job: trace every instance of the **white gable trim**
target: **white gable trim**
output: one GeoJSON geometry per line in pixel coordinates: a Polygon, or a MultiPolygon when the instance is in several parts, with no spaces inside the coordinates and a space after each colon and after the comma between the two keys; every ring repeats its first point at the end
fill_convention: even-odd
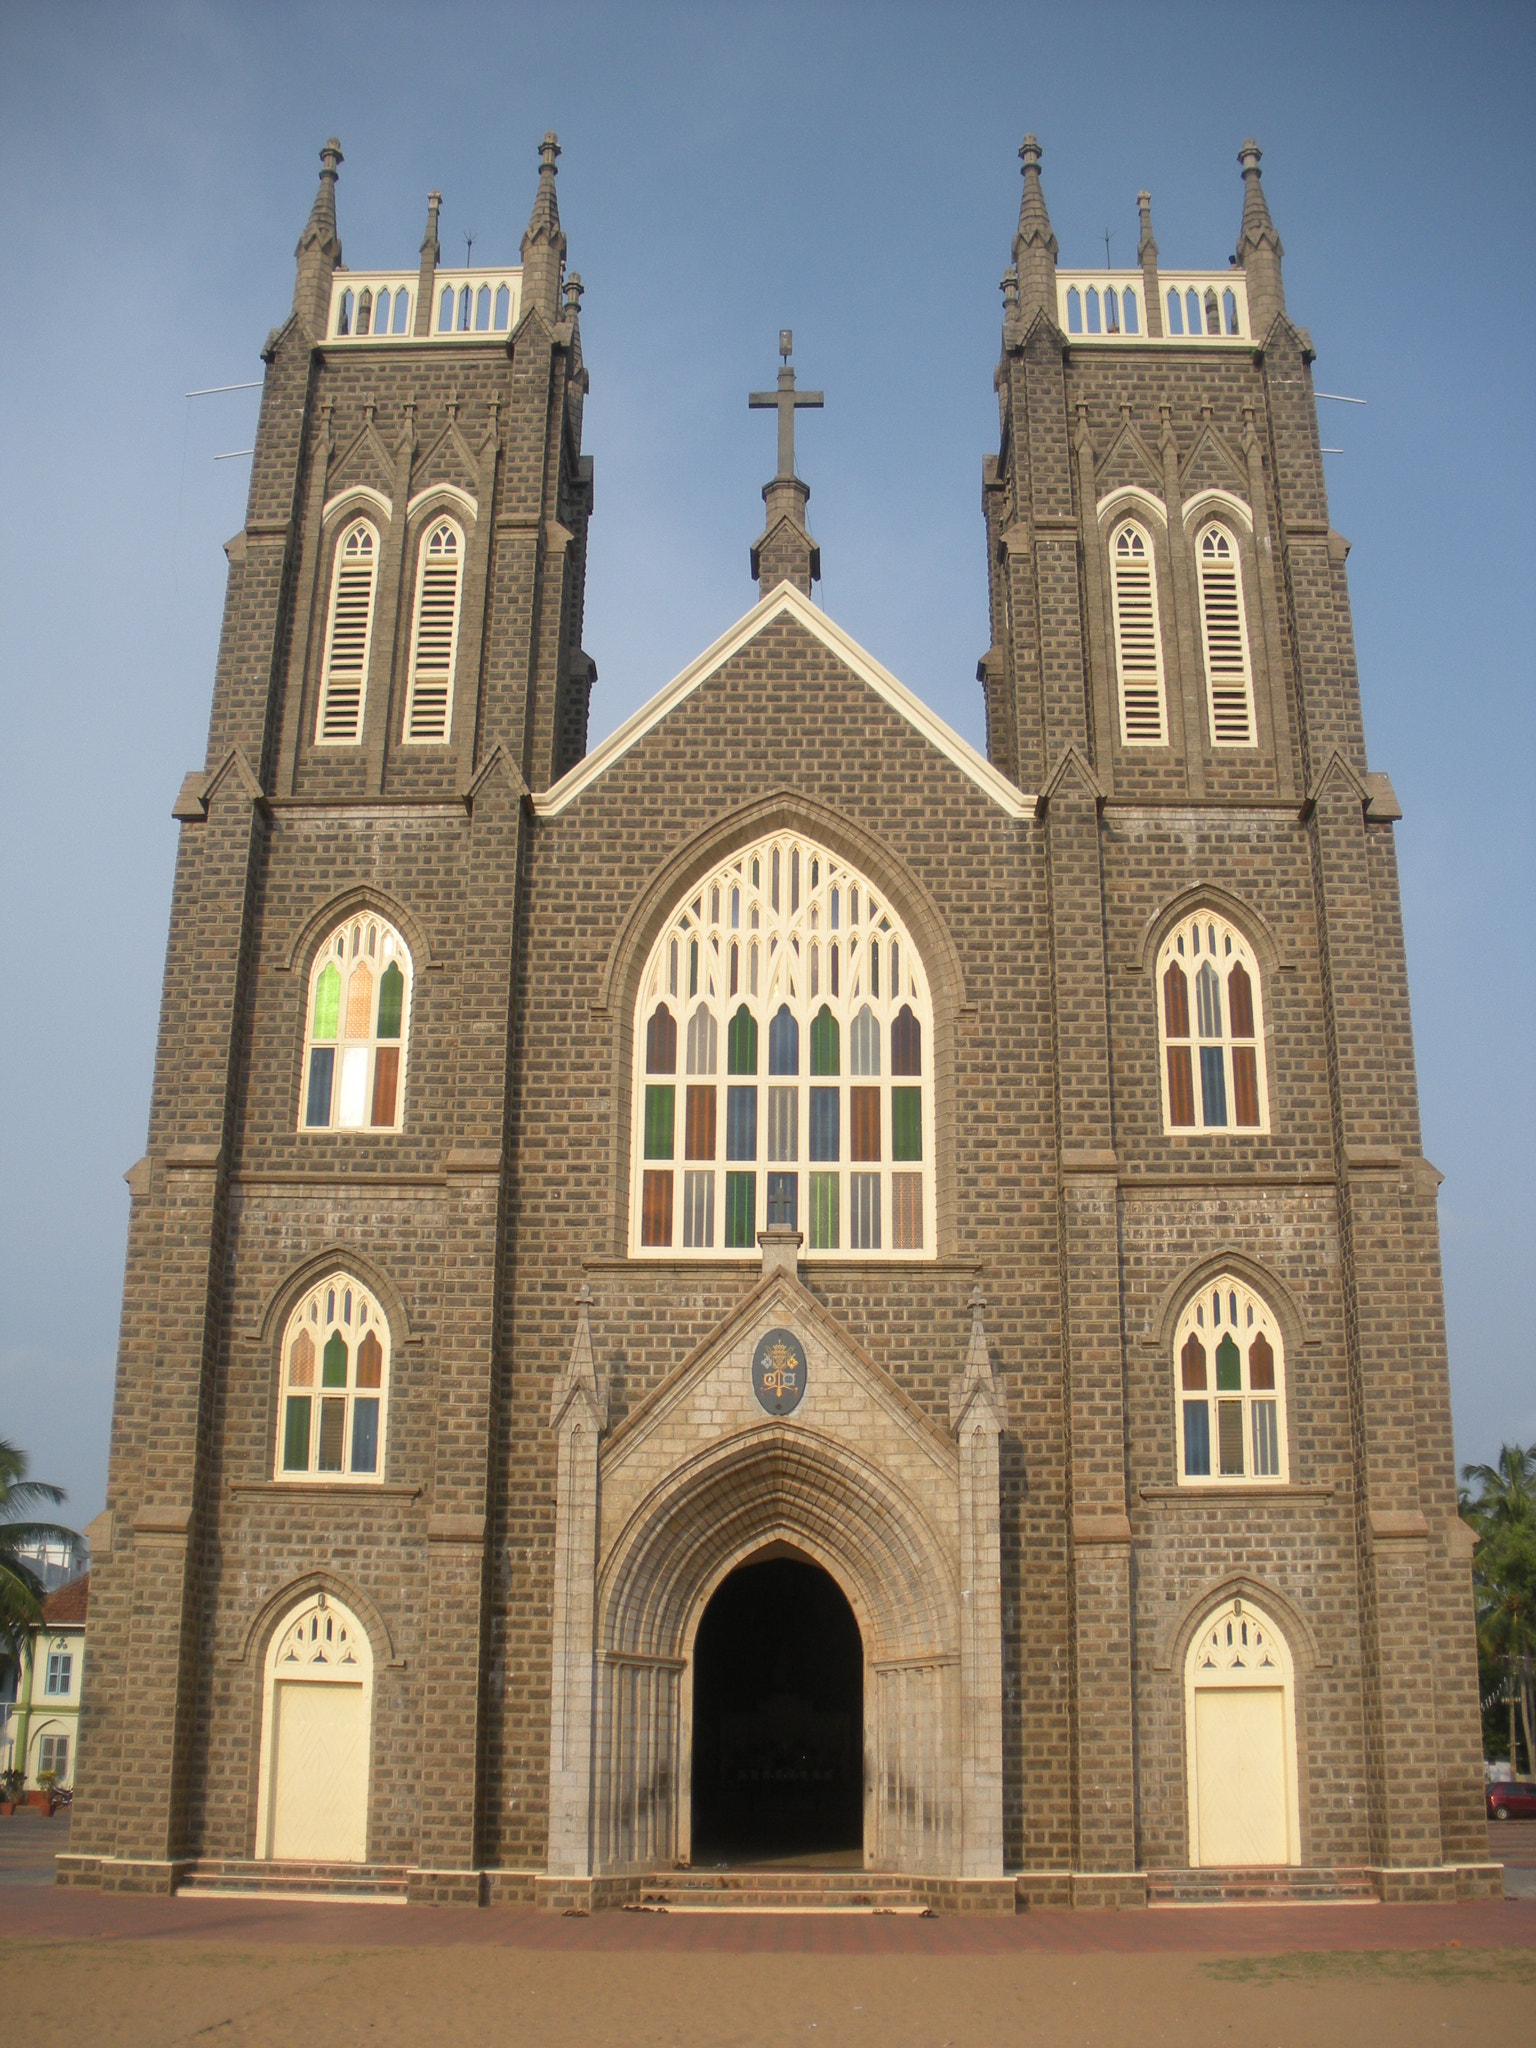
{"type": "Polygon", "coordinates": [[[1035,799],[1022,792],[786,579],[557,783],[532,798],[536,816],[557,816],[699,686],[703,684],[771,620],[786,613],[800,623],[1011,818],[1032,817],[1035,799]]]}

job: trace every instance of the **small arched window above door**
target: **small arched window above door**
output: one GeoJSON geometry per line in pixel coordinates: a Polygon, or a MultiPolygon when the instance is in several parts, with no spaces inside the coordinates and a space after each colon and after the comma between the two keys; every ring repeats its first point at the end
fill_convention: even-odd
{"type": "Polygon", "coordinates": [[[306,1292],[288,1319],[281,1347],[281,1383],[275,1477],[286,1482],[376,1483],[384,1477],[391,1352],[389,1323],[374,1293],[350,1273],[340,1269],[306,1292]]]}
{"type": "Polygon", "coordinates": [[[1278,1320],[1264,1298],[1233,1274],[1203,1284],[1187,1303],[1175,1327],[1173,1364],[1177,1421],[1177,1470],[1181,1485],[1238,1487],[1260,1483],[1283,1483],[1289,1478],[1284,1344],[1278,1320]]]}

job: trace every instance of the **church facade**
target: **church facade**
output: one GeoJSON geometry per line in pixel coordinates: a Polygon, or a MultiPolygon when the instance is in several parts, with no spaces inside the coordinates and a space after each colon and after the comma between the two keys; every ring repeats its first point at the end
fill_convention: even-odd
{"type": "Polygon", "coordinates": [[[997,450],[984,464],[986,757],[950,730],[812,601],[820,564],[793,455],[796,380],[781,336],[778,464],[752,560],[760,602],[615,734],[590,751],[582,592],[594,473],[581,441],[587,373],[548,136],[520,264],[460,271],[440,265],[435,193],[415,268],[360,274],[341,265],[333,141],[298,252],[293,313],[270,337],[246,524],[233,541],[206,766],[186,777],[147,1150],[129,1175],[132,1205],[107,1512],[93,1532],[92,1659],[67,1882],[125,1890],[308,1884],[442,1901],[596,1905],[773,1893],[984,1908],[1262,1895],[1456,1898],[1488,1893],[1467,1531],[1457,1516],[1433,1171],[1420,1144],[1389,779],[1367,768],[1341,539],[1328,520],[1307,333],[1291,321],[1255,144],[1245,144],[1237,255],[1213,272],[1162,269],[1145,193],[1135,270],[1061,268],[1031,137],[1003,309],[997,450]]]}

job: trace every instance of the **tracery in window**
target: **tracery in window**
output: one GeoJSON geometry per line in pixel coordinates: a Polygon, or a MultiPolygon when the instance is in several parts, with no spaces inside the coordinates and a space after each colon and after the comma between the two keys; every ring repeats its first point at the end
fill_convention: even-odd
{"type": "Polygon", "coordinates": [[[748,847],[701,881],[664,923],[642,973],[636,1021],[631,1249],[635,1255],[739,1256],[756,1250],[759,1229],[777,1223],[801,1230],[806,1256],[926,1256],[934,1245],[932,1013],[928,983],[912,938],[880,889],[818,843],[785,834],[748,847]]]}
{"type": "Polygon", "coordinates": [[[1229,1274],[1203,1285],[1186,1306],[1175,1328],[1173,1362],[1180,1483],[1204,1485],[1286,1481],[1288,1472],[1283,1342],[1278,1323],[1268,1305],[1242,1281],[1229,1274]]]}
{"type": "Polygon", "coordinates": [[[338,1271],[306,1293],[289,1318],[281,1348],[282,1397],[279,1406],[276,1476],[283,1480],[374,1481],[383,1478],[390,1353],[389,1324],[372,1292],[346,1271],[338,1271]]]}
{"type": "Polygon", "coordinates": [[[1253,746],[1256,742],[1252,678],[1238,553],[1235,541],[1224,527],[1211,523],[1200,533],[1197,556],[1201,622],[1212,746],[1253,746]]]}
{"type": "Polygon", "coordinates": [[[316,955],[309,980],[300,1129],[399,1130],[402,1122],[413,974],[410,952],[398,931],[373,913],[358,913],[332,932],[316,955]]]}
{"type": "Polygon", "coordinates": [[[454,521],[443,519],[433,523],[423,537],[419,555],[410,664],[403,735],[408,742],[441,742],[450,737],[453,687],[461,604],[464,537],[454,521]]]}
{"type": "Polygon", "coordinates": [[[373,613],[378,542],[374,527],[363,519],[347,527],[338,540],[335,554],[315,738],[319,744],[357,744],[361,739],[373,613]]]}
{"type": "Polygon", "coordinates": [[[1164,1123],[1166,1131],[1268,1129],[1261,980],[1252,950],[1240,929],[1216,913],[1204,909],[1183,918],[1163,942],[1156,964],[1164,1123]]]}
{"type": "Polygon", "coordinates": [[[1120,697],[1121,738],[1124,745],[1163,745],[1168,742],[1164,676],[1153,550],[1148,534],[1135,523],[1124,523],[1115,531],[1111,543],[1112,606],[1120,697]]]}

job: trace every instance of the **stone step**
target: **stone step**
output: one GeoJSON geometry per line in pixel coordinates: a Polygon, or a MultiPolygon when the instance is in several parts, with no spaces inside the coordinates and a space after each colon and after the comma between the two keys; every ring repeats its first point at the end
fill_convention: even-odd
{"type": "Polygon", "coordinates": [[[263,1859],[199,1859],[182,1876],[177,1888],[180,1895],[350,1899],[404,1902],[407,1896],[407,1874],[404,1866],[320,1863],[263,1859]]]}
{"type": "Polygon", "coordinates": [[[926,1902],[908,1877],[900,1874],[827,1871],[745,1869],[664,1873],[642,1883],[638,1903],[642,1909],[777,1911],[920,1911],[926,1902]]]}
{"type": "Polygon", "coordinates": [[[1310,1903],[1378,1903],[1379,1896],[1372,1874],[1360,1868],[1282,1866],[1148,1870],[1147,1874],[1147,1902],[1150,1907],[1181,1905],[1310,1903]]]}

